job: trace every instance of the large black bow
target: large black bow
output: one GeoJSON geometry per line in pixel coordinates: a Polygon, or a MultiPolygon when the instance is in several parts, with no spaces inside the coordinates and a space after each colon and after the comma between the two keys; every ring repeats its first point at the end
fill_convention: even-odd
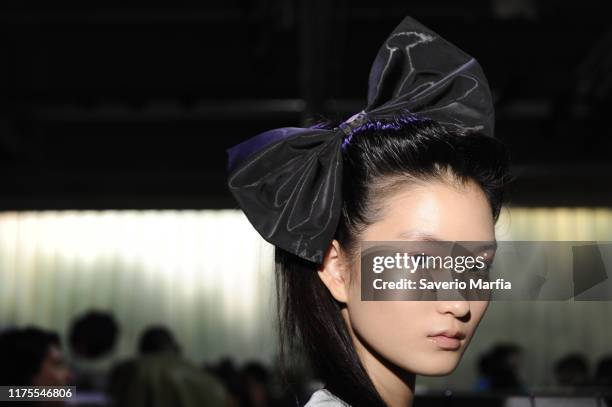
{"type": "Polygon", "coordinates": [[[477,61],[410,17],[406,17],[381,46],[370,71],[367,106],[360,115],[354,116],[337,129],[307,128],[280,128],[263,133],[229,149],[229,188],[255,229],[269,242],[304,259],[320,263],[336,231],[341,210],[342,168],[342,143],[352,124],[368,119],[393,117],[405,111],[429,118],[452,130],[476,131],[493,137],[494,112],[488,83],[477,61]]]}

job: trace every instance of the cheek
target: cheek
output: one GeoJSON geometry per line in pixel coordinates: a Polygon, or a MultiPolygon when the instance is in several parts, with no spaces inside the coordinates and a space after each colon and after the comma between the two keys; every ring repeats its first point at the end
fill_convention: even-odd
{"type": "Polygon", "coordinates": [[[434,301],[361,301],[359,289],[351,289],[347,306],[349,322],[360,344],[372,353],[372,351],[403,370],[417,374],[435,376],[448,374],[454,370],[484,313],[488,305],[486,301],[470,302],[471,320],[464,325],[467,335],[465,346],[460,350],[455,352],[441,351],[428,337],[432,329],[448,318],[438,312],[438,303],[434,301]]]}
{"type": "Polygon", "coordinates": [[[360,298],[352,298],[348,303],[348,316],[352,328],[360,343],[371,352],[373,351],[387,360],[406,371],[422,374],[434,374],[427,372],[432,361],[430,357],[432,346],[427,337],[429,331],[434,310],[433,303],[422,301],[360,301],[360,298]]]}

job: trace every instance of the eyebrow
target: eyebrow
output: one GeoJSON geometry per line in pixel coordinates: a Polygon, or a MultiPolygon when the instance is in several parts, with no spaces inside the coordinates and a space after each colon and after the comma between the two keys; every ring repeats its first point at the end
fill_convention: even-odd
{"type": "MultiPolygon", "coordinates": [[[[417,241],[436,242],[449,242],[449,240],[442,239],[432,234],[425,232],[411,229],[406,231],[399,234],[399,238],[400,237],[417,240],[417,241]]],[[[496,240],[490,241],[492,242],[487,241],[487,243],[475,248],[481,251],[491,250],[495,251],[498,245],[496,240]]]]}

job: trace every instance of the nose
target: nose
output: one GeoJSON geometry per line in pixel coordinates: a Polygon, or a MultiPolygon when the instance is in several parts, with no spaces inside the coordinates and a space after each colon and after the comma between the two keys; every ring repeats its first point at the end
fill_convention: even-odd
{"type": "Polygon", "coordinates": [[[464,300],[462,301],[456,300],[458,301],[437,301],[437,307],[438,311],[442,314],[450,314],[457,318],[463,318],[467,316],[470,311],[470,307],[469,302],[464,300]]]}

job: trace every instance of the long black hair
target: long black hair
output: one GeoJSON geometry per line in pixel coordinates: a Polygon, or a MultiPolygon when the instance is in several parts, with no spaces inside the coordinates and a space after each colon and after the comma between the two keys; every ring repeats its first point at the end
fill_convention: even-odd
{"type": "MultiPolygon", "coordinates": [[[[343,145],[343,205],[336,238],[347,253],[354,254],[361,232],[376,220],[382,199],[410,180],[447,179],[448,175],[459,182],[474,181],[480,185],[490,204],[493,218],[497,220],[502,204],[503,190],[508,178],[508,156],[503,145],[495,139],[476,133],[460,133],[447,130],[436,122],[408,114],[384,119],[369,120],[352,131],[345,139],[343,145]]],[[[340,312],[344,305],[335,300],[317,274],[317,265],[276,247],[277,293],[279,316],[281,362],[290,349],[303,350],[316,373],[330,391],[353,406],[386,406],[364,368],[354,348],[350,333],[340,312]]]]}

